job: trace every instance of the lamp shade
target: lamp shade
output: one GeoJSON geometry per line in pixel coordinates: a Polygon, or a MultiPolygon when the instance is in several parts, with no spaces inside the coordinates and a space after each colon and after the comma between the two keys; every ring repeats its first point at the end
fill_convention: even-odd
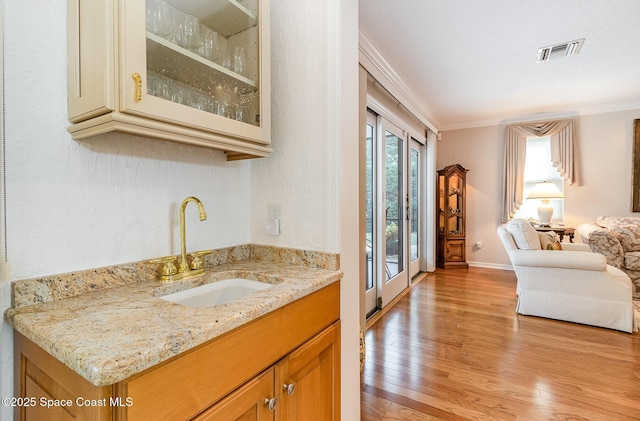
{"type": "Polygon", "coordinates": [[[535,185],[527,197],[527,199],[548,199],[565,198],[564,194],[560,190],[554,183],[545,181],[535,185]]]}

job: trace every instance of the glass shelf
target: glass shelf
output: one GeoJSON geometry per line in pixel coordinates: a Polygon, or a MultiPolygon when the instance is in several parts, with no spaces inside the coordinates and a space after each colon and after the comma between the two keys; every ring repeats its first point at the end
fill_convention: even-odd
{"type": "Polygon", "coordinates": [[[208,90],[210,86],[221,83],[225,83],[238,87],[242,93],[258,90],[257,83],[246,77],[232,71],[189,50],[147,31],[147,49],[148,53],[147,60],[148,68],[158,73],[163,74],[171,78],[200,89],[208,90]],[[185,63],[185,58],[190,59],[185,63]],[[189,71],[184,70],[189,67],[189,71]]]}

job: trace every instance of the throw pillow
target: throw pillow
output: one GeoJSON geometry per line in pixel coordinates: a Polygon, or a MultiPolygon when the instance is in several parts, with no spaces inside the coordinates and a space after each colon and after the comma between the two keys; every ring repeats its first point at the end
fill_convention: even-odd
{"type": "Polygon", "coordinates": [[[561,243],[557,241],[553,241],[546,246],[546,250],[562,250],[562,248],[561,243]]]}
{"type": "Polygon", "coordinates": [[[561,244],[558,240],[555,232],[551,231],[549,232],[542,232],[538,233],[539,238],[542,250],[562,250],[561,244]]]}
{"type": "Polygon", "coordinates": [[[505,228],[512,236],[516,245],[519,249],[530,250],[540,250],[541,246],[537,231],[533,227],[528,221],[518,218],[514,218],[506,224],[505,228]]]}

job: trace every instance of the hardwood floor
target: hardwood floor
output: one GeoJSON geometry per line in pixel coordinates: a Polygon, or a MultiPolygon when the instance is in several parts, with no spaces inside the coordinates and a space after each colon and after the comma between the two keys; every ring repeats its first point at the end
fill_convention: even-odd
{"type": "Polygon", "coordinates": [[[515,275],[511,271],[471,268],[437,271],[418,283],[392,308],[381,317],[366,333],[366,360],[362,376],[361,421],[405,420],[640,420],[640,333],[630,334],[611,330],[516,314],[515,275]]]}

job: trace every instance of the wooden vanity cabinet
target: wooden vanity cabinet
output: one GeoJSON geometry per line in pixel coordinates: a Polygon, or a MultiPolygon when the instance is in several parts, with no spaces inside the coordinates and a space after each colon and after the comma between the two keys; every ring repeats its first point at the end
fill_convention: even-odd
{"type": "Polygon", "coordinates": [[[196,421],[324,421],[339,420],[339,383],[335,383],[339,376],[339,321],[289,354],[273,366],[235,391],[194,419],[196,421]]]}
{"type": "MultiPolygon", "coordinates": [[[[125,421],[168,420],[274,420],[327,421],[340,419],[340,283],[336,282],[158,365],[111,386],[94,386],[17,332],[15,336],[16,384],[16,396],[31,397],[40,389],[49,399],[103,399],[107,402],[119,402],[121,406],[86,407],[78,414],[50,410],[22,408],[18,420],[110,420],[125,421]],[[268,401],[274,397],[278,401],[273,411],[268,409],[268,401]],[[291,394],[285,385],[295,385],[291,394]]],[[[70,409],[78,409],[74,403],[70,409]]]]}
{"type": "Polygon", "coordinates": [[[75,140],[90,139],[110,131],[224,150],[228,160],[261,157],[271,155],[270,76],[270,0],[68,0],[68,117],[71,124],[68,130],[75,140]]]}

